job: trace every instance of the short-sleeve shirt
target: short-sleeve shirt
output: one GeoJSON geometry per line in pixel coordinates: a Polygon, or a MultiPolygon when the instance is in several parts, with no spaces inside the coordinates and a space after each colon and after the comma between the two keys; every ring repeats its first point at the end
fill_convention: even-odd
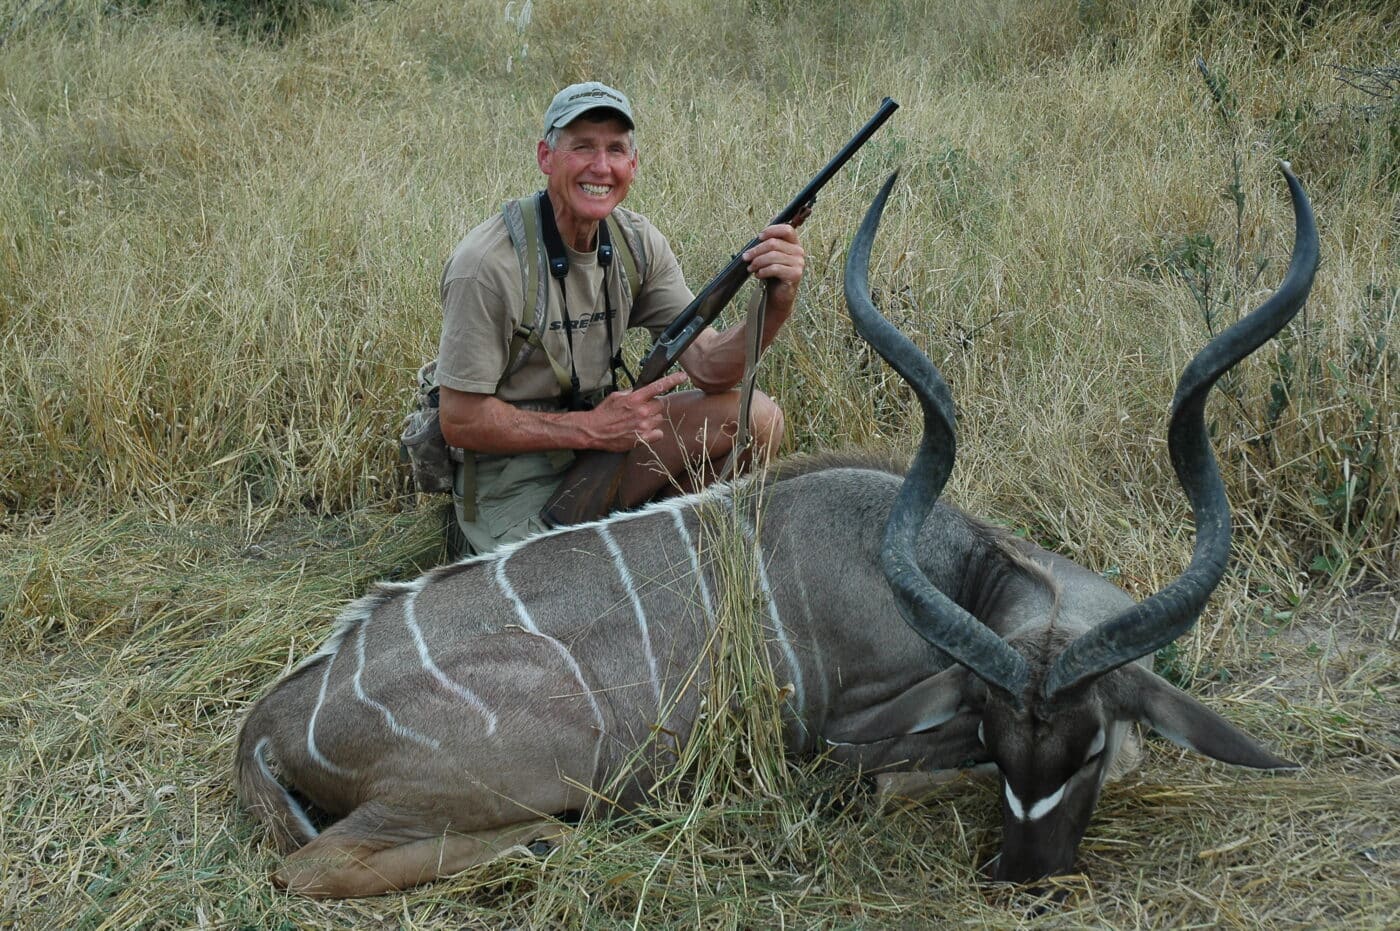
{"type": "MultiPolygon", "coordinates": [[[[442,274],[441,289],[444,317],[436,376],[439,384],[462,392],[490,394],[509,402],[539,402],[560,398],[561,384],[544,351],[532,350],[521,368],[502,382],[509,362],[510,341],[522,319],[532,325],[535,314],[535,299],[526,300],[519,261],[503,218],[499,213],[470,231],[455,248],[442,274]]],[[[564,282],[572,331],[573,364],[584,394],[612,385],[610,359],[616,347],[609,344],[603,288],[608,286],[613,314],[613,343],[629,327],[644,327],[655,335],[663,331],[693,299],[672,248],[655,226],[637,213],[617,208],[624,226],[630,225],[642,241],[647,260],[644,281],[633,303],[616,266],[605,275],[595,252],[581,254],[569,248],[570,271],[564,282]]],[[[559,281],[550,279],[542,346],[567,371],[571,363],[570,343],[564,332],[564,308],[559,281]]],[[[614,250],[628,248],[625,243],[614,243],[614,250]]]]}

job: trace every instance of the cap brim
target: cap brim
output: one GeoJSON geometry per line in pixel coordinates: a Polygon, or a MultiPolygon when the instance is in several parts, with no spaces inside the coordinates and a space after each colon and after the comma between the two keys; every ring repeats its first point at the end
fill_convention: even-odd
{"type": "Polygon", "coordinates": [[[623,111],[611,106],[603,105],[584,106],[575,111],[563,114],[553,122],[551,128],[563,128],[588,113],[600,112],[606,115],[619,119],[630,129],[635,129],[635,124],[632,118],[623,111]]]}

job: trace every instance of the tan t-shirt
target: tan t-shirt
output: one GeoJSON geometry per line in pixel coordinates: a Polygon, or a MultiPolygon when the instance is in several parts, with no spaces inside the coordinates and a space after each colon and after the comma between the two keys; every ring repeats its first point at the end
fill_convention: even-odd
{"type": "MultiPolygon", "coordinates": [[[[526,302],[519,261],[500,213],[470,231],[455,248],[444,270],[441,287],[444,316],[436,376],[439,384],[464,392],[491,394],[509,402],[540,401],[558,398],[562,388],[543,350],[533,350],[524,365],[503,383],[512,335],[524,317],[532,323],[535,313],[535,297],[526,302]]],[[[635,303],[630,302],[623,286],[618,257],[606,277],[614,312],[613,341],[618,342],[627,327],[641,326],[658,335],[693,299],[671,247],[655,226],[637,213],[618,208],[641,238],[647,255],[646,273],[635,303]]],[[[569,250],[570,270],[565,282],[568,315],[573,325],[573,360],[584,394],[612,384],[609,363],[612,352],[605,323],[604,270],[593,253],[584,254],[569,250]]],[[[551,278],[542,347],[568,372],[571,348],[565,334],[560,284],[551,278]]],[[[628,248],[621,242],[613,244],[615,250],[628,248]]]]}

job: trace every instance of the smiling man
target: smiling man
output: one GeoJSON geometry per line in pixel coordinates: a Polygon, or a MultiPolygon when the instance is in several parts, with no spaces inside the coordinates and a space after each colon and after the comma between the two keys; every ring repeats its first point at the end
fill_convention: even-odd
{"type": "MultiPolygon", "coordinates": [[[[733,445],[747,337],[743,326],[702,333],[680,358],[681,370],[634,391],[619,388],[621,335],[630,326],[658,334],[693,300],[667,239],[646,218],[621,206],[639,169],[633,110],[624,94],[599,82],[566,86],[545,111],[544,136],[536,146],[537,163],[546,180],[544,191],[511,202],[461,240],[446,265],[441,284],[444,320],[436,371],[442,431],[458,460],[453,497],[459,549],[480,554],[544,528],[538,514],[580,449],[628,452],[622,495],[626,507],[711,481],[733,445]],[[688,378],[693,389],[672,391],[688,378]]],[[[761,345],[768,345],[792,312],[806,257],[792,226],[774,224],[744,258],[769,291],[761,345]]],[[[763,461],[782,439],[783,415],[771,399],[756,391],[751,406],[752,455],[763,461]]]]}

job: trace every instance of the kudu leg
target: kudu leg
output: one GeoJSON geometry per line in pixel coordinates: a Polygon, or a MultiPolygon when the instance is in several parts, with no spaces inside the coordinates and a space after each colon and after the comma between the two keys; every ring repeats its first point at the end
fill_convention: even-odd
{"type": "MultiPolygon", "coordinates": [[[[537,819],[494,829],[459,834],[451,833],[406,840],[399,836],[367,835],[355,826],[353,813],[289,856],[271,878],[275,885],[290,892],[313,897],[349,898],[379,895],[408,888],[456,873],[501,856],[512,848],[544,838],[554,839],[568,829],[553,820],[537,819]]],[[[383,818],[374,818],[382,830],[383,818]]]]}

